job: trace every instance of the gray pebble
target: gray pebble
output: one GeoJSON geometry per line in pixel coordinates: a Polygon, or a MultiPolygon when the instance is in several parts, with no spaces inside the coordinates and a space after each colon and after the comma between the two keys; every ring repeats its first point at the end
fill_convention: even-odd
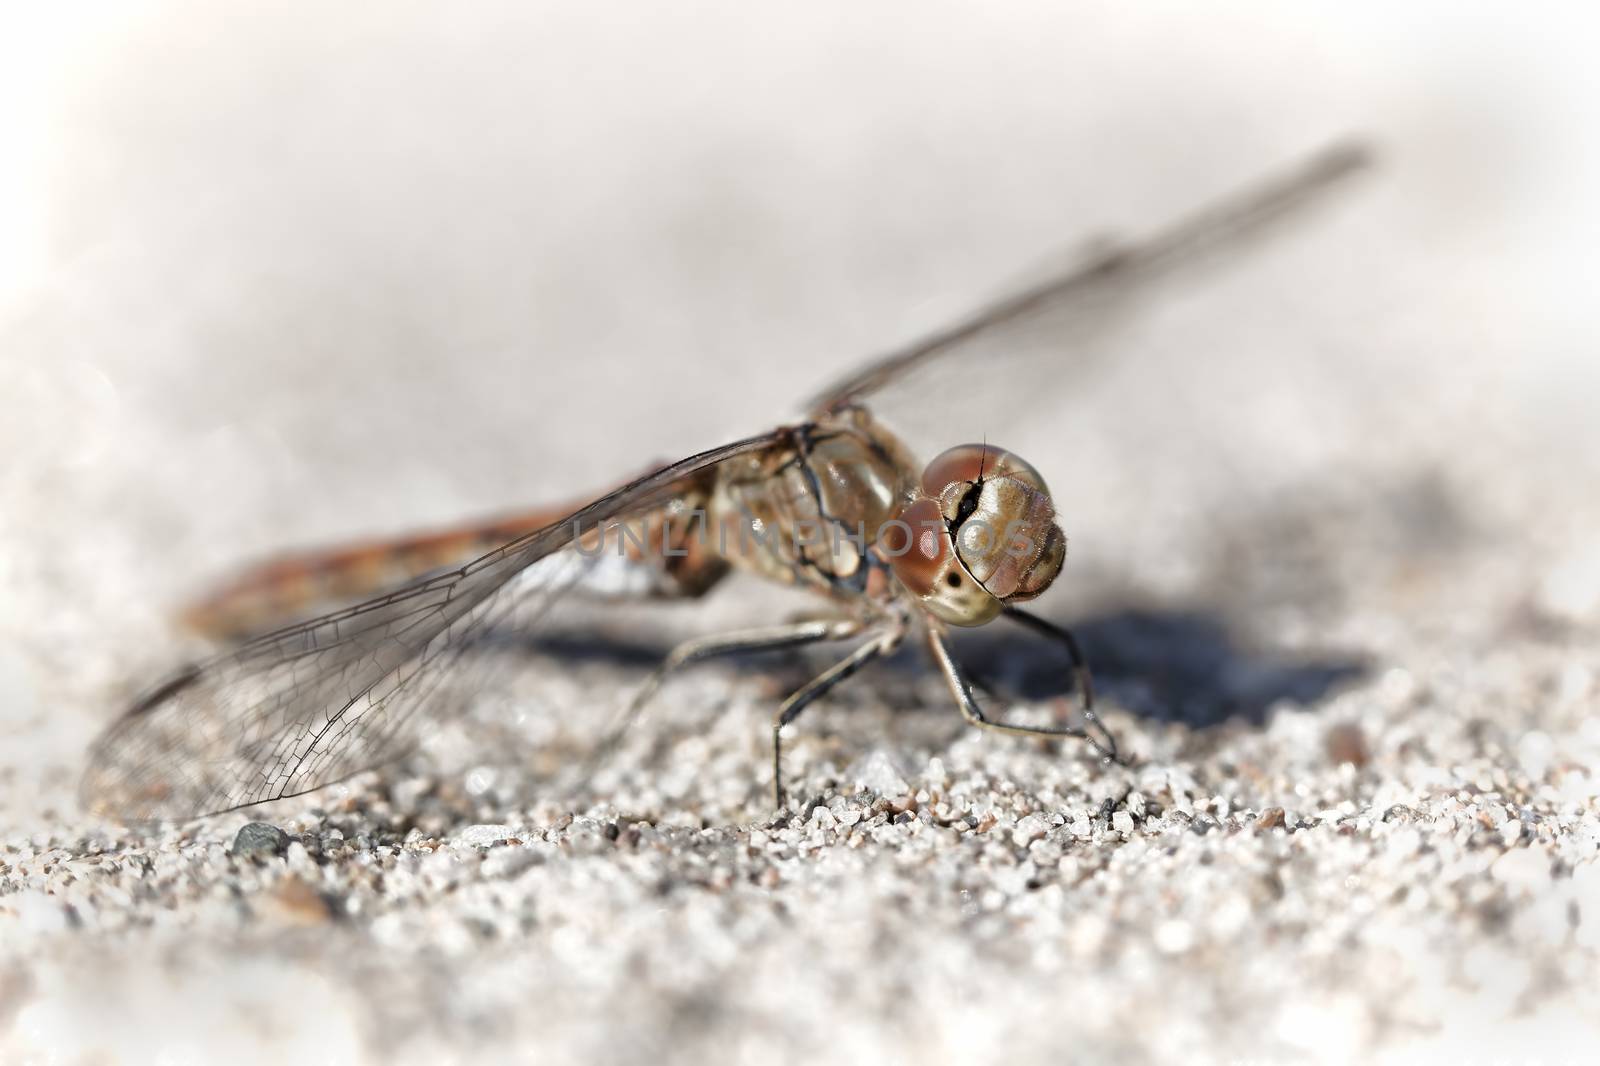
{"type": "Polygon", "coordinates": [[[281,857],[288,849],[290,842],[288,834],[275,825],[263,822],[251,822],[241,827],[235,836],[230,849],[235,856],[249,858],[281,857]]]}

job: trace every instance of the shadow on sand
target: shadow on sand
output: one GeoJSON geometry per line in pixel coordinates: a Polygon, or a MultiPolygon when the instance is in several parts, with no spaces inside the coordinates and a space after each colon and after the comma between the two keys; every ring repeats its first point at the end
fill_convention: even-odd
{"type": "MultiPolygon", "coordinates": [[[[1076,620],[1072,625],[1091,665],[1100,697],[1140,717],[1204,728],[1237,718],[1259,726],[1276,703],[1309,705],[1367,673],[1367,664],[1352,656],[1291,657],[1247,647],[1216,617],[1205,613],[1126,610],[1076,620]]],[[[1063,650],[1013,626],[998,623],[958,634],[956,653],[975,675],[1029,700],[1061,694],[1071,673],[1063,650]]],[[[602,661],[645,671],[659,664],[669,650],[668,644],[584,632],[527,636],[509,631],[485,635],[490,648],[525,651],[574,661],[602,661]]],[[[796,662],[768,654],[731,655],[726,661],[751,672],[797,671],[796,662]]],[[[912,644],[887,662],[884,668],[897,673],[932,670],[919,644],[912,644]]],[[[796,685],[805,679],[806,670],[795,672],[796,685]]]]}
{"type": "MultiPolygon", "coordinates": [[[[1072,625],[1093,671],[1098,694],[1140,717],[1203,728],[1236,718],[1260,726],[1276,703],[1313,705],[1336,688],[1364,676],[1368,665],[1351,656],[1292,657],[1250,648],[1238,640],[1218,618],[1204,613],[1130,610],[1079,619],[1072,625]]],[[[1030,700],[1060,693],[1066,664],[1062,651],[1013,629],[993,626],[973,633],[957,644],[964,662],[1030,700]]]]}

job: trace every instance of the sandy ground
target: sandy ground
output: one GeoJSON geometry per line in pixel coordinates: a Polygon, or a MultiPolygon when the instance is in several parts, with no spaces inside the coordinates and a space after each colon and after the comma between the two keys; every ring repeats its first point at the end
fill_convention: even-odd
{"type": "MultiPolygon", "coordinates": [[[[6,261],[0,409],[0,1058],[7,1062],[976,1061],[1581,1062],[1600,1034],[1600,540],[1597,332],[1586,307],[1599,124],[1578,29],[1462,15],[1441,24],[1248,8],[991,16],[902,4],[879,15],[703,9],[694,21],[507,6],[475,25],[409,8],[376,17],[168,8],[41,36],[33,169],[14,169],[36,238],[6,261]],[[555,740],[595,730],[678,636],[778,618],[797,601],[744,580],[691,607],[652,608],[548,644],[487,652],[502,680],[405,765],[295,800],[147,833],[81,813],[73,791],[87,742],[141,687],[197,650],[169,626],[170,609],[234,563],[283,546],[401,530],[583,493],[647,464],[772,424],[832,374],[1109,232],[1139,230],[1352,129],[1371,139],[1382,165],[1291,232],[1082,321],[1052,321],[883,402],[922,452],[985,435],[1034,459],[1055,488],[1071,547],[1066,574],[1040,606],[1082,633],[1131,768],[965,728],[916,653],[872,671],[796,725],[787,758],[797,808],[776,819],[767,804],[767,720],[776,700],[822,659],[753,657],[694,669],[669,686],[611,765],[579,790],[561,790],[546,772],[555,740]]],[[[1025,691],[1041,693],[1059,668],[1017,632],[982,632],[962,652],[1025,691]]]]}

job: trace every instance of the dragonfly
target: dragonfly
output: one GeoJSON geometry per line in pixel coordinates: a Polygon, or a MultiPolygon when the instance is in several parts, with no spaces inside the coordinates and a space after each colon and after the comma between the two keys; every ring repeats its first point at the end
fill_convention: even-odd
{"type": "Polygon", "coordinates": [[[1021,456],[988,440],[951,446],[925,464],[873,413],[871,401],[881,390],[1007,326],[1156,278],[1291,218],[1369,163],[1366,147],[1346,140],[1136,240],[1102,245],[1064,270],[865,364],[811,398],[801,419],[656,467],[591,500],[438,533],[294,555],[245,571],[185,613],[191,627],[239,643],[173,674],[133,703],[92,745],[80,793],[88,810],[129,822],[188,820],[309,792],[393,761],[413,749],[422,728],[447,712],[439,688],[473,644],[513,616],[538,620],[568,594],[617,599],[693,599],[736,570],[808,591],[827,604],[826,616],[685,641],[639,687],[607,749],[675,670],[713,656],[823,644],[850,644],[849,651],[778,704],[771,727],[771,801],[784,810],[783,734],[805,709],[876,660],[920,639],[959,712],[976,727],[1016,735],[1081,739],[1103,765],[1126,758],[1096,708],[1090,666],[1071,630],[1023,608],[1058,580],[1068,545],[1045,477],[1021,456]],[[992,714],[976,696],[990,687],[961,666],[951,646],[952,631],[1006,619],[1061,645],[1071,662],[1079,713],[1069,724],[1021,724],[992,714]]]}

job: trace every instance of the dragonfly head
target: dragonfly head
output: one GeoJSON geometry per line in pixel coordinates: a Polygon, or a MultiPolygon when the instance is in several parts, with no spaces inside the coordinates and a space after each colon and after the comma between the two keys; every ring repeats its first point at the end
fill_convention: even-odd
{"type": "Polygon", "coordinates": [[[1044,591],[1060,572],[1065,556],[1065,538],[1054,520],[1054,509],[1047,486],[1035,468],[1011,452],[984,444],[968,444],[952,448],[935,457],[922,474],[920,492],[889,525],[882,540],[895,576],[936,616],[955,625],[978,626],[994,618],[1005,605],[1032,599],[1044,591]]]}

